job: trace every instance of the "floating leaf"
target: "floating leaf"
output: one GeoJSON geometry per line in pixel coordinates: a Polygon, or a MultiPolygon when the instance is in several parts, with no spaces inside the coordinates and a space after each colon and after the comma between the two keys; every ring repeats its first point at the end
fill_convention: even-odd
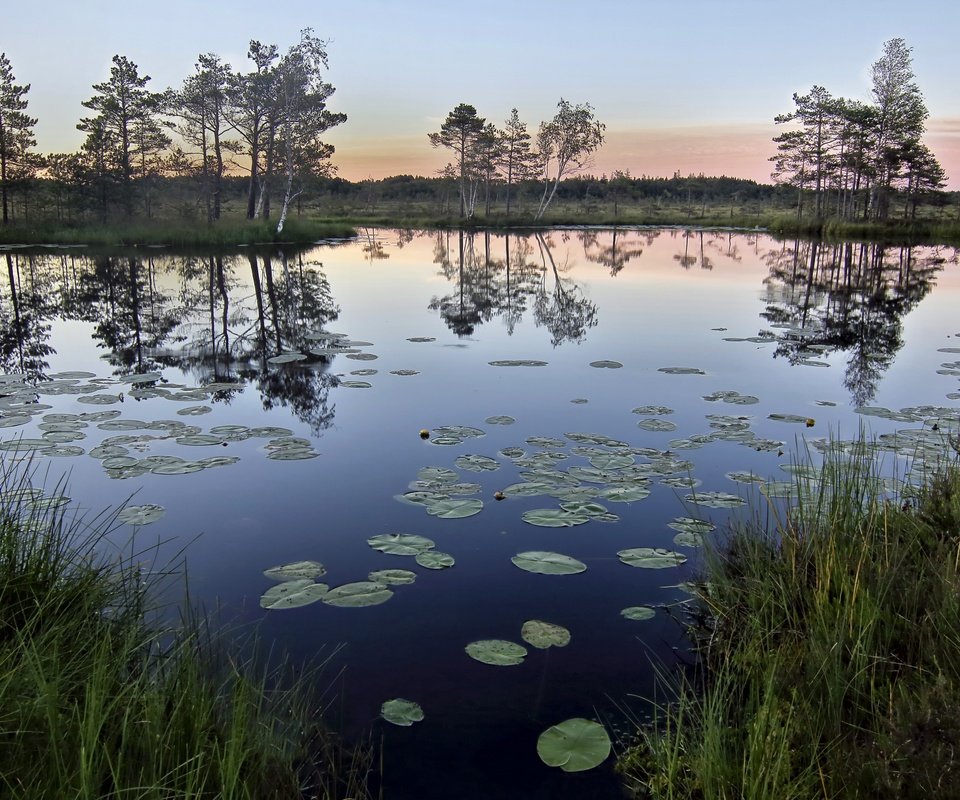
{"type": "Polygon", "coordinates": [[[772,413],[768,415],[768,419],[782,422],[798,424],[805,424],[808,418],[807,416],[791,414],[772,413]]]}
{"type": "Polygon", "coordinates": [[[455,560],[451,555],[437,551],[432,550],[416,554],[415,560],[418,564],[429,569],[438,570],[450,567],[455,564],[455,560]]]}
{"type": "Polygon", "coordinates": [[[181,416],[197,416],[206,414],[211,412],[212,410],[211,406],[201,405],[199,406],[192,406],[181,409],[179,409],[176,413],[181,416]]]}
{"type": "Polygon", "coordinates": [[[432,540],[422,536],[407,534],[382,534],[368,538],[367,543],[374,549],[388,554],[397,555],[414,556],[432,549],[436,546],[432,540]]]}
{"type": "Polygon", "coordinates": [[[371,388],[372,384],[366,381],[341,381],[338,385],[347,388],[371,388]]]}
{"type": "Polygon", "coordinates": [[[604,488],[599,491],[599,497],[611,502],[632,502],[644,499],[650,495],[651,490],[646,485],[638,485],[636,486],[615,486],[604,488]]]}
{"type": "Polygon", "coordinates": [[[386,569],[371,571],[368,575],[368,581],[390,585],[405,585],[414,583],[418,574],[409,570],[399,569],[386,569]]]}
{"type": "Polygon", "coordinates": [[[703,535],[712,531],[715,529],[715,525],[705,520],[683,516],[675,519],[667,525],[670,528],[679,531],[703,535]]]}
{"type": "Polygon", "coordinates": [[[97,394],[95,395],[84,395],[77,398],[77,402],[88,404],[103,405],[112,404],[120,402],[120,398],[118,395],[106,394],[97,394]]]}
{"type": "Polygon", "coordinates": [[[495,459],[479,455],[461,455],[455,461],[455,465],[460,468],[465,470],[477,472],[492,471],[499,469],[501,465],[495,459]]]}
{"type": "Polygon", "coordinates": [[[622,609],[620,614],[628,620],[641,621],[649,620],[655,616],[655,610],[649,607],[643,606],[635,606],[622,609]]]}
{"type": "Polygon", "coordinates": [[[548,362],[536,360],[494,360],[487,363],[492,366],[513,367],[517,367],[521,366],[526,367],[539,367],[546,366],[548,362]]]}
{"type": "Polygon", "coordinates": [[[301,361],[307,359],[304,354],[297,352],[285,352],[267,359],[267,363],[274,365],[279,365],[301,361]]]}
{"type": "Polygon", "coordinates": [[[686,500],[701,506],[715,508],[732,508],[742,506],[746,504],[745,500],[739,496],[724,492],[703,492],[699,493],[691,494],[686,495],[686,500]]]}
{"type": "Polygon", "coordinates": [[[265,576],[275,580],[284,582],[296,580],[313,579],[326,575],[326,569],[324,565],[315,561],[306,560],[291,563],[271,568],[264,571],[265,576]]]}
{"type": "Polygon", "coordinates": [[[521,631],[521,636],[525,642],[538,649],[546,649],[552,646],[563,647],[569,644],[571,638],[569,630],[559,625],[538,620],[529,620],[524,622],[521,631]]]}
{"type": "Polygon", "coordinates": [[[519,568],[529,572],[554,575],[567,575],[581,573],[587,569],[586,565],[574,558],[554,552],[542,551],[528,551],[517,554],[511,558],[512,563],[519,568]]]}
{"type": "Polygon", "coordinates": [[[472,498],[459,500],[447,499],[436,501],[425,506],[427,513],[434,516],[446,519],[453,519],[469,517],[479,513],[483,507],[483,501],[472,498]]]}
{"type": "Polygon", "coordinates": [[[570,527],[586,523],[589,519],[588,515],[571,512],[561,509],[531,509],[522,514],[523,521],[529,524],[544,527],[570,527]]]}
{"type": "Polygon", "coordinates": [[[489,640],[479,640],[466,645],[465,650],[468,655],[476,660],[486,664],[497,666],[507,666],[521,664],[527,654],[527,650],[523,646],[509,641],[493,639],[489,640]]]}
{"type": "Polygon", "coordinates": [[[378,374],[378,369],[365,368],[351,371],[350,374],[356,376],[370,376],[378,374]]]}
{"type": "Polygon", "coordinates": [[[706,373],[702,370],[698,368],[686,367],[667,367],[663,368],[659,368],[658,371],[666,374],[683,375],[705,375],[706,373]]]}
{"type": "Polygon", "coordinates": [[[325,584],[314,582],[308,579],[302,579],[283,582],[270,588],[260,597],[260,607],[270,610],[280,610],[300,607],[311,604],[325,598],[329,591],[329,587],[325,584]]]}
{"type": "Polygon", "coordinates": [[[165,514],[165,509],[163,506],[154,504],[145,504],[136,506],[128,506],[119,512],[117,516],[118,521],[128,524],[141,526],[152,523],[162,518],[165,514]]]}
{"type": "Polygon", "coordinates": [[[492,416],[485,419],[485,424],[498,425],[511,425],[516,422],[515,418],[507,415],[495,415],[497,416],[492,416]]]}
{"type": "Polygon", "coordinates": [[[589,366],[596,368],[600,368],[615,369],[623,367],[623,364],[617,361],[609,360],[600,360],[596,361],[590,362],[589,366]]]}
{"type": "Polygon", "coordinates": [[[381,709],[381,715],[383,719],[395,725],[408,727],[424,719],[424,713],[420,705],[413,701],[400,698],[396,698],[383,703],[381,709]]]}
{"type": "Polygon", "coordinates": [[[598,723],[581,718],[572,718],[553,726],[540,735],[537,744],[537,752],[542,761],[549,766],[559,767],[566,772],[576,772],[588,770],[601,764],[610,755],[611,743],[606,730],[598,723]]]}
{"type": "Polygon", "coordinates": [[[569,401],[569,402],[573,404],[586,404],[589,402],[588,399],[584,398],[576,398],[569,401]]]}
{"type": "Polygon", "coordinates": [[[329,605],[341,607],[367,607],[381,604],[393,597],[393,592],[382,583],[367,581],[361,581],[340,586],[330,590],[322,598],[323,602],[329,605]]]}
{"type": "Polygon", "coordinates": [[[423,343],[436,341],[435,337],[411,337],[406,339],[407,341],[417,343],[423,343]]]}
{"type": "Polygon", "coordinates": [[[617,555],[623,563],[634,567],[652,569],[659,569],[677,566],[686,562],[687,558],[683,554],[660,548],[639,547],[618,551],[617,555]]]}
{"type": "Polygon", "coordinates": [[[377,355],[370,353],[365,353],[353,352],[346,355],[348,359],[368,361],[378,359],[377,355]]]}
{"type": "Polygon", "coordinates": [[[390,374],[400,376],[411,376],[419,374],[419,370],[407,369],[398,369],[394,370],[390,370],[390,374]]]}
{"type": "Polygon", "coordinates": [[[632,413],[647,416],[662,416],[675,413],[673,409],[665,406],[648,405],[646,406],[642,406],[632,409],[632,413]]]}
{"type": "Polygon", "coordinates": [[[531,481],[513,484],[504,488],[502,491],[505,496],[510,497],[523,497],[538,496],[550,493],[553,485],[549,483],[540,481],[531,481]]]}

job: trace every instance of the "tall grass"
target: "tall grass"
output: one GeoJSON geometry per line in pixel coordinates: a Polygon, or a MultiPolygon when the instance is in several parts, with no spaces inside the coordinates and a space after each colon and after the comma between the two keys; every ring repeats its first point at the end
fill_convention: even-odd
{"type": "Polygon", "coordinates": [[[116,523],[113,513],[86,519],[65,516],[61,509],[45,510],[37,491],[29,485],[30,471],[0,464],[0,796],[26,800],[63,798],[253,800],[258,799],[370,797],[366,781],[371,765],[370,748],[346,749],[320,721],[321,700],[310,691],[309,676],[291,685],[276,671],[257,670],[249,660],[237,660],[203,620],[189,613],[172,628],[153,621],[150,593],[154,582],[139,566],[144,554],[133,551],[118,560],[106,558],[107,536],[116,523]]]}
{"type": "Polygon", "coordinates": [[[914,502],[892,502],[885,496],[873,460],[862,454],[852,459],[828,462],[820,479],[785,514],[773,512],[774,525],[744,524],[706,555],[690,629],[699,660],[693,672],[675,679],[674,700],[659,705],[654,723],[639,727],[637,742],[620,756],[619,768],[637,796],[705,800],[743,798],[940,798],[960,796],[960,473],[955,467],[933,478],[914,502]]]}

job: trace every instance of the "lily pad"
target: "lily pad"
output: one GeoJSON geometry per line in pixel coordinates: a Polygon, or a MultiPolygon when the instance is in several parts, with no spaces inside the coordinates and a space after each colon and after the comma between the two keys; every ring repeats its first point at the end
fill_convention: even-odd
{"type": "Polygon", "coordinates": [[[349,359],[368,361],[373,360],[377,360],[378,356],[374,354],[370,353],[349,353],[345,356],[349,359]]]}
{"type": "Polygon", "coordinates": [[[308,579],[300,579],[283,582],[268,589],[260,598],[260,607],[270,610],[280,610],[301,607],[321,600],[329,593],[329,588],[326,584],[316,583],[308,579]]]}
{"type": "Polygon", "coordinates": [[[710,522],[705,520],[689,517],[681,516],[668,523],[668,527],[674,530],[702,535],[713,531],[716,527],[710,522]]]}
{"type": "Polygon", "coordinates": [[[632,413],[647,416],[661,416],[673,414],[674,410],[670,407],[654,405],[647,405],[632,409],[632,413]]]}
{"type": "Polygon", "coordinates": [[[432,550],[416,554],[415,560],[419,565],[429,569],[438,570],[450,567],[455,564],[455,559],[451,555],[437,551],[432,550]]]}
{"type": "Polygon", "coordinates": [[[529,524],[544,527],[571,527],[589,522],[589,515],[560,509],[532,509],[523,513],[522,519],[529,524]]]}
{"type": "Polygon", "coordinates": [[[267,359],[267,363],[274,365],[279,365],[301,361],[306,359],[306,355],[298,352],[285,352],[267,359]]]}
{"type": "Polygon", "coordinates": [[[596,361],[590,362],[590,366],[596,368],[618,369],[623,367],[623,363],[613,360],[600,360],[596,361]]]}
{"type": "Polygon", "coordinates": [[[569,556],[549,551],[526,551],[513,556],[511,560],[514,565],[526,571],[540,574],[559,575],[570,575],[584,572],[587,568],[585,564],[569,556]]]}
{"type": "Polygon", "coordinates": [[[664,367],[657,370],[663,373],[677,375],[705,375],[706,373],[702,370],[698,368],[686,367],[664,367]]]}
{"type": "Polygon", "coordinates": [[[713,508],[732,508],[745,505],[746,501],[741,497],[729,493],[712,491],[708,492],[695,493],[686,495],[685,500],[701,506],[713,508]]]}
{"type": "Polygon", "coordinates": [[[549,766],[559,767],[566,772],[576,772],[588,770],[597,766],[608,758],[611,748],[610,738],[603,726],[596,722],[580,718],[572,718],[553,726],[540,735],[537,744],[537,752],[542,761],[549,766]]]}
{"type": "Polygon", "coordinates": [[[509,641],[492,639],[472,642],[465,647],[466,653],[472,658],[483,663],[496,666],[508,666],[521,664],[528,652],[523,646],[509,641]]]}
{"type": "Polygon", "coordinates": [[[660,548],[639,547],[622,550],[617,553],[621,561],[630,566],[649,569],[662,569],[677,566],[686,562],[687,558],[683,554],[660,548]]]}
{"type": "Polygon", "coordinates": [[[366,381],[340,381],[339,386],[347,388],[371,388],[372,384],[366,381]]]}
{"type": "Polygon", "coordinates": [[[497,360],[488,362],[488,364],[492,366],[509,367],[539,367],[546,366],[548,362],[537,360],[526,359],[522,360],[497,360]]]}
{"type": "Polygon", "coordinates": [[[409,337],[406,341],[417,343],[424,343],[436,341],[436,337],[409,337]]]}
{"type": "Polygon", "coordinates": [[[400,698],[396,698],[383,703],[381,709],[381,715],[383,719],[395,725],[408,727],[424,719],[424,713],[420,705],[416,702],[400,698]]]}
{"type": "Polygon", "coordinates": [[[611,502],[632,502],[644,499],[650,495],[651,491],[646,485],[639,485],[635,486],[612,486],[599,490],[599,497],[611,502]]]}
{"type": "Polygon", "coordinates": [[[405,585],[414,583],[417,576],[415,572],[403,569],[386,569],[371,571],[368,576],[368,581],[390,585],[405,585]]]}
{"type": "Polygon", "coordinates": [[[495,415],[497,416],[492,416],[485,419],[485,424],[498,425],[511,425],[516,422],[515,418],[508,415],[495,415]]]}
{"type": "Polygon", "coordinates": [[[322,598],[324,603],[339,607],[367,607],[381,604],[393,597],[393,591],[381,583],[369,581],[361,581],[340,586],[330,590],[322,598]]]}
{"type": "Polygon", "coordinates": [[[409,369],[398,369],[394,370],[390,370],[390,374],[398,376],[411,376],[419,374],[419,370],[409,369]]]}
{"type": "Polygon", "coordinates": [[[423,536],[399,533],[401,534],[382,534],[368,538],[367,543],[374,549],[388,554],[397,555],[414,556],[435,548],[435,542],[423,536]]]}
{"type": "Polygon", "coordinates": [[[425,506],[427,513],[433,516],[445,519],[453,519],[469,517],[479,513],[483,507],[483,501],[471,497],[470,499],[447,499],[436,501],[425,506]]]}
{"type": "Polygon", "coordinates": [[[315,561],[304,560],[266,569],[263,574],[272,579],[283,582],[306,579],[313,579],[326,575],[326,569],[324,565],[315,561]]]}
{"type": "Polygon", "coordinates": [[[469,454],[459,456],[454,462],[457,467],[470,471],[478,472],[491,471],[495,471],[501,467],[500,463],[494,459],[489,457],[478,455],[469,454]]]}
{"type": "Polygon", "coordinates": [[[128,506],[119,512],[117,516],[118,521],[128,524],[141,526],[152,523],[162,518],[165,514],[165,507],[154,504],[145,504],[136,506],[128,506]]]}
{"type": "Polygon", "coordinates": [[[521,636],[525,642],[538,649],[546,649],[552,646],[563,647],[569,644],[571,638],[569,630],[562,626],[538,620],[529,620],[524,622],[521,631],[521,636]]]}
{"type": "Polygon", "coordinates": [[[635,606],[622,609],[620,614],[628,620],[641,621],[649,620],[655,616],[655,610],[649,607],[643,606],[635,606]]]}
{"type": "Polygon", "coordinates": [[[378,369],[366,368],[351,371],[350,374],[356,376],[370,376],[378,374],[378,369]]]}

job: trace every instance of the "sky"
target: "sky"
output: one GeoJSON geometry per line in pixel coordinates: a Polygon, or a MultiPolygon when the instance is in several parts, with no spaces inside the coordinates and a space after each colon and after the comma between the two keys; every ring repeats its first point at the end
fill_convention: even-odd
{"type": "Polygon", "coordinates": [[[328,42],[329,81],[337,89],[328,106],[347,115],[347,122],[328,132],[338,173],[351,181],[400,174],[434,175],[448,159],[426,139],[458,103],[470,103],[484,118],[501,126],[515,106],[531,132],[555,113],[558,100],[592,104],[597,119],[606,124],[606,141],[587,171],[599,175],[627,169],[633,175],[720,174],[769,182],[776,115],[792,111],[792,95],[822,84],[835,96],[870,101],[870,67],[881,55],[884,41],[900,36],[913,50],[913,70],[930,112],[925,140],[947,172],[950,189],[960,190],[960,49],[956,45],[960,4],[949,0],[831,0],[805,0],[790,4],[774,0],[504,0],[339,0],[231,1],[37,0],[4,9],[0,47],[10,60],[18,83],[31,83],[29,112],[39,120],[35,130],[40,152],[75,152],[84,140],[75,125],[88,111],[80,104],[93,94],[92,85],[108,78],[112,55],[122,54],[137,64],[155,92],[182,84],[200,53],[214,52],[238,69],[250,69],[245,53],[251,38],[286,50],[306,27],[328,42]]]}

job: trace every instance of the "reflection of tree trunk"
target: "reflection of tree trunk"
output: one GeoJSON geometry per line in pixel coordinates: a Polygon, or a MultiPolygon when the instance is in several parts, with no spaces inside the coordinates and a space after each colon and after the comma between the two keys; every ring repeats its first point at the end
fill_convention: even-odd
{"type": "Polygon", "coordinates": [[[230,353],[230,347],[228,323],[229,315],[229,299],[225,284],[225,280],[223,266],[223,260],[221,256],[216,256],[216,271],[217,283],[222,305],[222,332],[224,343],[224,360],[226,365],[229,366],[231,360],[230,353]]]}
{"type": "Polygon", "coordinates": [[[215,311],[214,287],[215,275],[215,262],[212,256],[208,260],[208,302],[209,308],[210,340],[213,357],[214,368],[216,368],[217,358],[217,341],[215,311]]]}
{"type": "Polygon", "coordinates": [[[276,349],[278,353],[282,351],[282,346],[281,335],[278,316],[278,307],[272,269],[272,262],[270,256],[263,256],[264,271],[267,287],[267,293],[270,305],[271,314],[271,318],[274,329],[276,349]]]}
{"type": "Polygon", "coordinates": [[[5,256],[7,265],[12,305],[14,312],[14,330],[17,343],[18,357],[21,373],[26,374],[23,347],[23,333],[16,277],[14,268],[12,255],[6,252],[5,256]]]}
{"type": "Polygon", "coordinates": [[[143,371],[140,298],[139,289],[139,261],[135,258],[128,258],[129,270],[132,320],[134,328],[134,343],[137,367],[137,371],[143,371]]]}
{"type": "Polygon", "coordinates": [[[261,355],[265,356],[267,346],[266,341],[265,310],[264,312],[263,296],[258,265],[255,253],[251,251],[248,253],[258,313],[259,333],[261,355]]]}

